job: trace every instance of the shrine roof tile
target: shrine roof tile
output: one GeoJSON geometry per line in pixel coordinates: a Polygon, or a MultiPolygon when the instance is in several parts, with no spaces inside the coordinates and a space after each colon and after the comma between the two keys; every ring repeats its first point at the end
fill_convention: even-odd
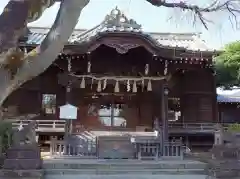
{"type": "MultiPolygon", "coordinates": [[[[196,51],[214,51],[214,49],[208,47],[204,41],[200,37],[200,33],[147,33],[142,31],[141,25],[137,24],[137,22],[132,19],[128,19],[119,9],[115,8],[111,12],[110,14],[106,16],[102,23],[89,30],[83,30],[81,29],[75,30],[69,39],[69,44],[79,44],[90,41],[95,37],[102,33],[106,33],[110,32],[113,33],[117,32],[128,33],[136,33],[148,38],[155,42],[157,46],[170,47],[176,47],[183,48],[187,50],[196,51]]],[[[46,35],[50,28],[29,27],[31,33],[28,38],[27,44],[31,45],[35,45],[40,44],[46,35]]]]}
{"type": "Polygon", "coordinates": [[[240,97],[235,97],[220,95],[217,96],[217,101],[221,103],[240,103],[240,97]]]}
{"type": "Polygon", "coordinates": [[[237,89],[225,90],[221,90],[217,89],[217,100],[218,102],[229,103],[240,103],[240,90],[238,87],[237,89]]]}

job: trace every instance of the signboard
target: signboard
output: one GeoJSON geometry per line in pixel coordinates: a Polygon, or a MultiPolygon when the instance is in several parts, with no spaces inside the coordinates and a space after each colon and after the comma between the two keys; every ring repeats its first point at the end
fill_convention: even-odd
{"type": "Polygon", "coordinates": [[[77,119],[78,108],[70,104],[67,104],[59,107],[60,109],[60,114],[59,118],[62,119],[68,119],[73,120],[77,119]]]}

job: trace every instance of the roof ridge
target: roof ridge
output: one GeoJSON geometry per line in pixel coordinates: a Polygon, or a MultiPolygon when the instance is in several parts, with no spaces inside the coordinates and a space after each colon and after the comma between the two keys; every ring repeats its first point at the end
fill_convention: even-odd
{"type": "MultiPolygon", "coordinates": [[[[180,33],[176,32],[163,32],[149,31],[145,31],[145,33],[149,33],[153,35],[184,35],[182,36],[187,35],[197,35],[195,36],[200,35],[200,37],[202,33],[200,32],[178,32],[180,33]]],[[[32,30],[37,29],[50,30],[51,27],[35,26],[29,26],[27,27],[31,30],[32,28],[32,30]]],[[[88,29],[75,28],[73,32],[80,31],[82,32],[91,30],[92,29],[94,28],[88,29]]],[[[101,23],[99,24],[96,26],[101,25],[101,23]]]]}
{"type": "MultiPolygon", "coordinates": [[[[88,29],[74,29],[72,35],[69,39],[69,44],[79,44],[89,42],[93,38],[103,33],[126,33],[139,34],[143,36],[151,39],[156,45],[168,48],[168,47],[173,48],[177,47],[195,51],[198,50],[208,51],[208,50],[212,51],[201,37],[201,32],[185,32],[187,33],[179,32],[180,33],[174,32],[149,32],[143,31],[141,25],[131,18],[127,18],[123,12],[121,12],[117,7],[110,12],[110,13],[106,15],[102,22],[98,23],[97,25],[92,28],[88,29]]],[[[30,32],[32,32],[27,43],[32,44],[40,43],[40,42],[44,37],[50,29],[50,27],[36,26],[28,26],[30,32]]]]}

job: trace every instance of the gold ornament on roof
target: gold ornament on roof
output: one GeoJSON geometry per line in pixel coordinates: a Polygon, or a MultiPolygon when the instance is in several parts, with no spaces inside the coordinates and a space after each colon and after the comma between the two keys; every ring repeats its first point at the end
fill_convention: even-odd
{"type": "Polygon", "coordinates": [[[125,29],[132,29],[141,30],[141,25],[137,24],[137,22],[136,21],[132,19],[128,19],[123,12],[121,12],[118,8],[117,6],[116,8],[111,11],[110,14],[105,17],[105,23],[104,21],[105,25],[109,28],[114,27],[119,27],[125,29]]]}

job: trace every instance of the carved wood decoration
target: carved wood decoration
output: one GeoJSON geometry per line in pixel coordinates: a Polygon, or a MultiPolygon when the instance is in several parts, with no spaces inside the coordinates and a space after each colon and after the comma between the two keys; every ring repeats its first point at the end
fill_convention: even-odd
{"type": "Polygon", "coordinates": [[[92,104],[88,106],[88,113],[87,111],[88,116],[96,116],[94,117],[98,116],[98,107],[94,104],[92,104]]]}
{"type": "Polygon", "coordinates": [[[141,45],[137,44],[129,44],[125,43],[127,44],[104,44],[110,47],[115,48],[118,53],[123,54],[127,53],[130,49],[139,47],[141,45]]]}
{"type": "Polygon", "coordinates": [[[139,44],[137,43],[131,43],[125,42],[127,43],[115,42],[116,43],[109,41],[111,40],[106,39],[106,42],[105,40],[95,44],[91,46],[90,47],[88,51],[91,52],[95,50],[102,45],[105,45],[112,48],[116,49],[117,52],[121,54],[125,54],[126,53],[130,50],[134,48],[136,48],[142,46],[139,42],[139,44]]]}
{"type": "MultiPolygon", "coordinates": [[[[115,48],[118,53],[123,54],[127,53],[129,50],[135,48],[143,46],[141,47],[143,47],[149,52],[154,55],[159,53],[159,49],[152,43],[141,36],[140,34],[133,36],[129,33],[130,34],[118,34],[116,33],[112,34],[110,33],[105,36],[104,35],[98,36],[88,45],[87,51],[90,52],[94,51],[95,50],[102,45],[105,45],[112,48],[115,48]]],[[[161,54],[161,55],[165,56],[168,55],[166,51],[168,50],[166,49],[167,50],[162,49],[161,54]]]]}

